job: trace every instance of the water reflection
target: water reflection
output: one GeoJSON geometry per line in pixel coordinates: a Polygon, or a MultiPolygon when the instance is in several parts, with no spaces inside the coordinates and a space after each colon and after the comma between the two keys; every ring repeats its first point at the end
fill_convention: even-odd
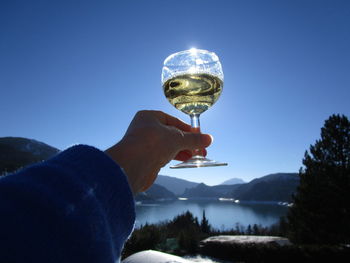
{"type": "Polygon", "coordinates": [[[136,226],[147,223],[157,223],[161,221],[171,220],[177,215],[189,211],[200,220],[202,217],[203,210],[205,210],[206,216],[210,223],[213,227],[221,230],[226,229],[231,229],[235,227],[237,223],[246,226],[255,224],[259,224],[263,226],[269,226],[277,222],[281,216],[285,215],[288,208],[275,204],[249,203],[240,202],[240,203],[216,201],[217,200],[203,200],[197,201],[191,200],[183,201],[178,200],[174,201],[170,201],[158,202],[150,204],[138,204],[136,207],[136,226]]]}

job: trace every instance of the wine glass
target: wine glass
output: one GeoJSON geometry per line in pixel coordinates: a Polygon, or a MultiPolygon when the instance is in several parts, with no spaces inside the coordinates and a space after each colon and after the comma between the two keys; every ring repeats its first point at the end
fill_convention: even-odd
{"type": "MultiPolygon", "coordinates": [[[[223,81],[224,77],[221,64],[218,57],[215,53],[210,51],[192,48],[188,50],[183,51],[172,54],[165,59],[161,77],[164,93],[169,102],[176,108],[181,111],[190,116],[191,120],[191,131],[200,133],[200,124],[199,120],[200,114],[204,112],[216,102],[222,92],[223,86],[223,81]]],[[[228,164],[204,158],[202,149],[195,149],[192,154],[192,158],[186,161],[170,167],[171,168],[191,168],[215,166],[223,166],[228,164]]]]}

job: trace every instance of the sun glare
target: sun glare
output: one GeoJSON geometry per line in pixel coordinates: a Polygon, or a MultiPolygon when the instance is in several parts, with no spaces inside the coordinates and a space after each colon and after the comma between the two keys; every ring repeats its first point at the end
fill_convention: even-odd
{"type": "Polygon", "coordinates": [[[193,47],[191,49],[190,47],[190,52],[193,54],[197,53],[197,49],[193,47]]]}

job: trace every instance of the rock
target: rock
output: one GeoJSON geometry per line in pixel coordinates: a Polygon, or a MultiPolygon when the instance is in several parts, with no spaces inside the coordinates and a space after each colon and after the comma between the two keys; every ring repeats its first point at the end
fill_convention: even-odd
{"type": "Polygon", "coordinates": [[[210,237],[202,241],[201,240],[201,245],[205,245],[207,243],[220,243],[225,244],[240,245],[238,244],[245,245],[249,244],[264,245],[273,245],[282,246],[291,245],[291,242],[286,238],[274,236],[262,236],[246,235],[226,236],[222,235],[224,236],[216,236],[210,237]]]}
{"type": "MultiPolygon", "coordinates": [[[[200,254],[224,260],[227,260],[235,262],[284,262],[285,255],[293,255],[294,252],[292,243],[286,238],[274,236],[263,236],[243,235],[231,236],[214,236],[206,239],[200,242],[200,254]]],[[[291,261],[294,262],[301,262],[299,261],[291,261]]]]}

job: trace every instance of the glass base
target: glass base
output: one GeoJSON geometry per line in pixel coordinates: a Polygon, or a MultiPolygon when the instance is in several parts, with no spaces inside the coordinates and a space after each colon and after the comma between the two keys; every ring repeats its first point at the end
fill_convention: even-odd
{"type": "Polygon", "coordinates": [[[206,167],[221,166],[225,166],[229,164],[225,163],[219,162],[212,160],[208,159],[202,156],[197,155],[195,156],[194,156],[190,159],[184,162],[169,167],[173,169],[182,168],[193,168],[206,167]]]}

